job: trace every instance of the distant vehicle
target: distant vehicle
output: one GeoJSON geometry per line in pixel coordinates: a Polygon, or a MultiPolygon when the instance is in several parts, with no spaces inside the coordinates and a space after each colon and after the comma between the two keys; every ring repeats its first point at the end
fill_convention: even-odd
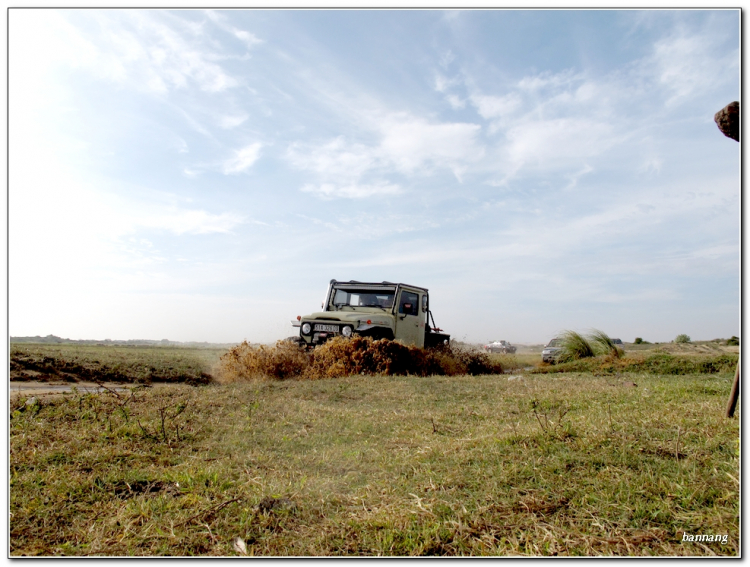
{"type": "Polygon", "coordinates": [[[556,362],[557,359],[561,352],[562,348],[562,340],[556,337],[551,340],[544,348],[542,352],[542,362],[552,363],[556,362]]]}
{"type": "Polygon", "coordinates": [[[516,347],[512,345],[507,341],[503,340],[490,342],[482,347],[486,352],[495,353],[512,354],[516,352],[516,347]]]}
{"type": "Polygon", "coordinates": [[[618,338],[614,338],[613,340],[612,338],[612,343],[616,345],[621,345],[623,344],[622,340],[618,338]]]}

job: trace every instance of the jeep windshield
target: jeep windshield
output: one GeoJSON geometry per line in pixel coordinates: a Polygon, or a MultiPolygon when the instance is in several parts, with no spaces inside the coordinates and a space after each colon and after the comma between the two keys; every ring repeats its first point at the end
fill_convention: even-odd
{"type": "Polygon", "coordinates": [[[344,288],[337,288],[334,292],[330,307],[336,310],[346,308],[350,308],[355,309],[364,307],[377,308],[384,310],[390,310],[393,306],[395,295],[395,289],[374,290],[370,289],[344,288]]]}

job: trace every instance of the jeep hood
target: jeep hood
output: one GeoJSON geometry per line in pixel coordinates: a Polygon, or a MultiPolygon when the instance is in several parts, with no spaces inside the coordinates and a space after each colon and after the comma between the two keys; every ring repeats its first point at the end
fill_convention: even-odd
{"type": "Polygon", "coordinates": [[[324,320],[346,322],[354,324],[361,320],[364,323],[369,320],[374,324],[391,325],[394,319],[393,313],[387,312],[373,312],[351,311],[339,311],[329,312],[316,312],[301,318],[301,320],[324,320]]]}

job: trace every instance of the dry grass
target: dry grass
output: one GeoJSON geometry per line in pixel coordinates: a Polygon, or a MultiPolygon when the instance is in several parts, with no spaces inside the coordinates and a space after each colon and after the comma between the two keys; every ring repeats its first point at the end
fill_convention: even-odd
{"type": "Polygon", "coordinates": [[[739,421],[722,417],[733,374],[670,376],[630,374],[628,383],[614,376],[569,373],[552,375],[431,377],[375,375],[313,380],[255,380],[222,385],[141,388],[132,394],[72,394],[26,404],[24,399],[12,399],[10,426],[10,555],[114,556],[219,555],[305,556],[520,555],[738,556],[739,552],[739,421]],[[727,534],[728,543],[682,543],[682,534],[727,534]]]}
{"type": "Polygon", "coordinates": [[[245,342],[231,349],[221,357],[218,373],[219,381],[226,383],[264,378],[281,380],[291,378],[318,379],[362,375],[401,375],[424,376],[439,375],[454,376],[467,374],[472,375],[502,373],[502,364],[484,353],[452,347],[436,349],[423,349],[386,339],[374,340],[369,337],[356,336],[351,338],[336,337],[310,352],[303,351],[294,343],[279,341],[274,347],[264,346],[255,347],[245,342]]]}

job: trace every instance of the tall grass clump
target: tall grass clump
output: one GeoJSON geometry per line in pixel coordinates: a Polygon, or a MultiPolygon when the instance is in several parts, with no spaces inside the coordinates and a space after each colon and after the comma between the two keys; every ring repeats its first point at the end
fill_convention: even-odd
{"type": "Polygon", "coordinates": [[[599,330],[594,329],[589,336],[591,342],[594,349],[601,351],[602,354],[615,358],[619,358],[622,356],[623,352],[612,340],[607,334],[599,330]]]}
{"type": "Polygon", "coordinates": [[[485,354],[450,346],[433,349],[424,349],[385,339],[375,340],[370,337],[355,336],[351,338],[337,337],[309,352],[304,351],[294,343],[280,341],[274,346],[264,346],[254,347],[245,342],[231,349],[221,358],[219,366],[219,380],[223,382],[238,382],[261,378],[281,380],[290,378],[309,379],[335,378],[356,375],[405,375],[422,376],[441,375],[448,376],[494,374],[502,373],[502,365],[485,354]]]}
{"type": "Polygon", "coordinates": [[[557,358],[557,362],[564,363],[593,358],[599,356],[604,356],[611,359],[618,359],[622,356],[623,352],[613,341],[607,334],[599,330],[594,329],[586,336],[571,330],[564,331],[560,335],[561,345],[560,343],[561,350],[557,358]]]}
{"type": "Polygon", "coordinates": [[[588,339],[582,335],[572,330],[567,330],[560,334],[561,344],[561,352],[558,358],[558,362],[567,362],[596,356],[594,350],[588,339]]]}

